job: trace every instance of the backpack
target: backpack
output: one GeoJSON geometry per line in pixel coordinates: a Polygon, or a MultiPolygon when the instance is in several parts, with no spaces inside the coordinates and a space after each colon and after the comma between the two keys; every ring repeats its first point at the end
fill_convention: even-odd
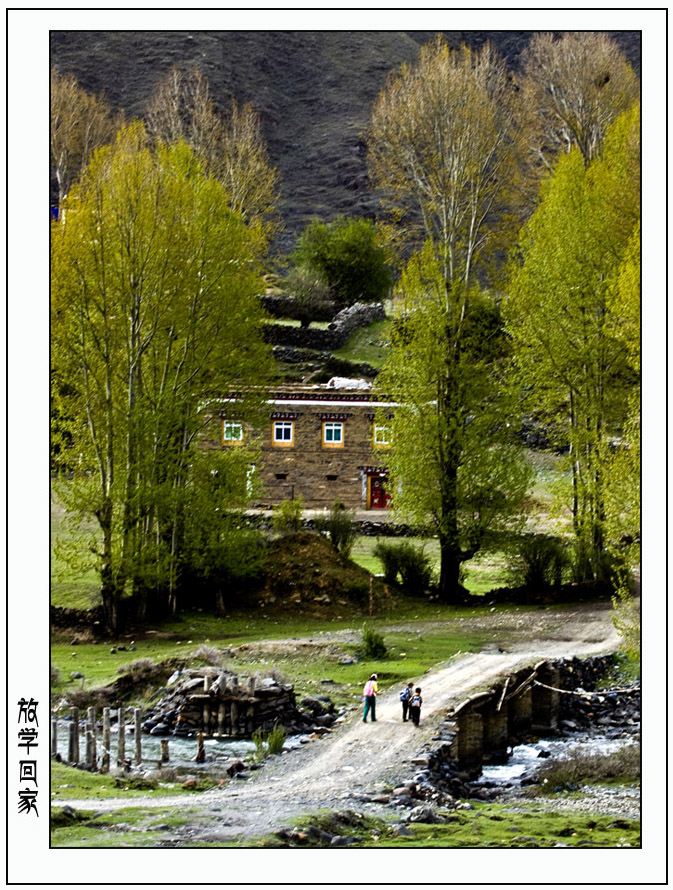
{"type": "Polygon", "coordinates": [[[410,692],[408,688],[406,686],[400,693],[400,701],[408,701],[410,696],[410,692]]]}
{"type": "Polygon", "coordinates": [[[418,707],[420,708],[422,700],[421,695],[417,693],[415,693],[412,698],[410,704],[410,706],[414,707],[418,707]]]}
{"type": "Polygon", "coordinates": [[[373,681],[369,680],[365,685],[363,692],[364,697],[368,697],[374,695],[373,686],[373,681]]]}

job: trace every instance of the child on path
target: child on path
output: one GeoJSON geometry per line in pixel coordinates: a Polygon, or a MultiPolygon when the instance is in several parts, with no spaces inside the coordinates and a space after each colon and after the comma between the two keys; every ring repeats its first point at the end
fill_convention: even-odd
{"type": "Polygon", "coordinates": [[[419,726],[421,706],[422,702],[421,689],[420,687],[416,687],[415,691],[411,698],[409,705],[409,714],[414,725],[419,726]]]}
{"type": "Polygon", "coordinates": [[[402,705],[402,716],[403,722],[407,722],[408,717],[409,703],[412,696],[413,686],[413,682],[409,682],[400,693],[400,698],[402,705]]]}
{"type": "Polygon", "coordinates": [[[376,722],[375,710],[376,696],[378,690],[377,683],[377,674],[373,673],[363,688],[364,703],[363,722],[366,722],[368,713],[371,713],[371,722],[376,722]]]}

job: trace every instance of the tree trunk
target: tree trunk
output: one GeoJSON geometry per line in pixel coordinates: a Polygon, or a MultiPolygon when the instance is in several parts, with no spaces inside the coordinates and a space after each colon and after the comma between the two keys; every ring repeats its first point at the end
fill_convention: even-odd
{"type": "Polygon", "coordinates": [[[112,504],[110,499],[106,500],[98,514],[98,518],[103,538],[100,575],[101,579],[101,596],[105,623],[108,630],[115,633],[119,630],[119,614],[118,610],[119,586],[113,568],[112,539],[112,504]]]}

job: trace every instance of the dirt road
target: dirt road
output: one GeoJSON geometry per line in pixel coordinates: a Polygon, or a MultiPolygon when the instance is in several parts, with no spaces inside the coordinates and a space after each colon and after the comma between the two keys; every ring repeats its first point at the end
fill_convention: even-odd
{"type": "MultiPolygon", "coordinates": [[[[383,690],[377,699],[377,723],[363,723],[359,711],[331,734],[273,760],[247,778],[190,798],[141,798],[98,801],[58,801],[80,809],[109,811],[124,807],[168,807],[191,808],[193,815],[188,839],[228,842],[237,837],[248,838],[264,834],[304,813],[353,806],[349,799],[363,792],[373,792],[414,772],[413,761],[424,743],[430,740],[449,707],[456,705],[472,691],[492,684],[498,677],[540,660],[614,652],[618,644],[608,604],[590,604],[564,610],[532,613],[525,621],[527,633],[503,651],[502,637],[484,652],[462,655],[414,680],[422,686],[424,702],[420,728],[402,722],[398,688],[383,690]],[[530,640],[531,629],[536,637],[530,640]]],[[[378,805],[368,804],[367,811],[375,814],[378,805]]],[[[509,640],[517,636],[509,629],[506,634],[509,640]]]]}

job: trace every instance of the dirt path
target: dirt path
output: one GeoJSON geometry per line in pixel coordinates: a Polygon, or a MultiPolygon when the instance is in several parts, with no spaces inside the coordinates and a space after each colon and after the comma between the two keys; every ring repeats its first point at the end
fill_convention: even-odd
{"type": "MultiPolygon", "coordinates": [[[[76,808],[106,812],[125,807],[176,807],[191,810],[189,839],[227,842],[237,837],[248,838],[264,834],[304,813],[310,813],[323,808],[345,808],[359,793],[374,791],[414,772],[413,761],[424,743],[430,740],[448,707],[458,705],[471,691],[490,685],[497,678],[539,660],[607,653],[616,650],[617,642],[609,608],[604,604],[576,607],[561,613],[534,613],[536,639],[518,642],[505,652],[498,649],[460,656],[416,680],[422,686],[424,703],[420,728],[402,722],[398,688],[383,690],[377,699],[377,723],[363,723],[359,712],[332,733],[268,763],[246,780],[236,781],[193,798],[145,797],[91,801],[58,801],[76,808]]],[[[376,813],[377,804],[369,804],[366,811],[376,813]]]]}

